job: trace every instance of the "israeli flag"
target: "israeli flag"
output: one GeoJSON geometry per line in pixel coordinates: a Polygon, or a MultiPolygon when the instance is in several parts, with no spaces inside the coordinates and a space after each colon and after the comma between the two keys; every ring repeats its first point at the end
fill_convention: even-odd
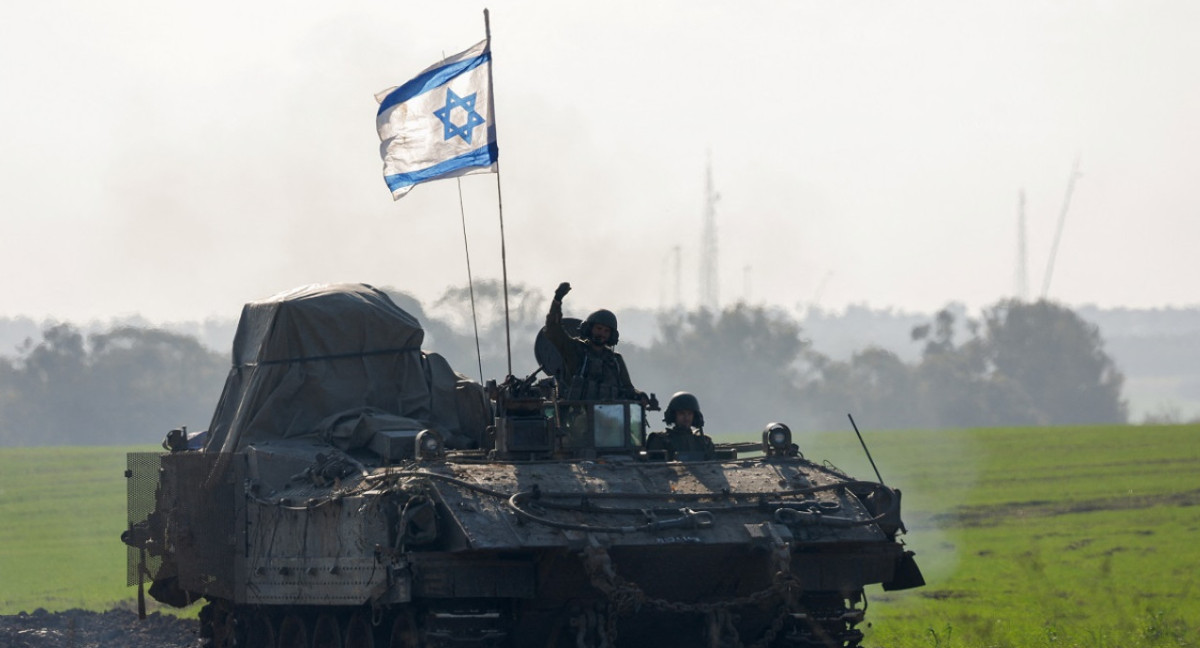
{"type": "Polygon", "coordinates": [[[429,67],[407,83],[378,93],[377,129],[380,135],[384,177],[395,201],[407,194],[417,183],[475,173],[495,172],[498,155],[490,79],[491,54],[488,40],[484,40],[467,50],[429,67]]]}

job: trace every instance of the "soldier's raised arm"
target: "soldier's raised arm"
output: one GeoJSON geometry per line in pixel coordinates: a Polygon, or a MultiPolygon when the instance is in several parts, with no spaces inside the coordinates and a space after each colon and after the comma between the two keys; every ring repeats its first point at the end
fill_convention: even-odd
{"type": "Polygon", "coordinates": [[[569,339],[562,326],[562,300],[571,289],[569,282],[562,282],[555,291],[553,299],[546,317],[545,332],[547,339],[552,343],[562,352],[569,339]]]}

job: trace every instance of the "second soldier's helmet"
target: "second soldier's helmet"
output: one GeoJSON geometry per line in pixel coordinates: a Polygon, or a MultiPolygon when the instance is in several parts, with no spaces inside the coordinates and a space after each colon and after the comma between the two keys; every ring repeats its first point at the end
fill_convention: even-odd
{"type": "Polygon", "coordinates": [[[694,414],[692,424],[695,428],[704,428],[704,420],[699,405],[697,397],[689,392],[681,391],[675,393],[671,398],[664,413],[664,422],[670,425],[674,425],[675,412],[679,410],[691,410],[694,414]]]}
{"type": "Polygon", "coordinates": [[[586,340],[591,338],[592,326],[597,323],[610,327],[611,332],[608,340],[606,346],[615,346],[618,342],[619,337],[618,333],[617,320],[615,314],[606,309],[601,309],[592,313],[580,324],[579,333],[582,338],[586,340]]]}

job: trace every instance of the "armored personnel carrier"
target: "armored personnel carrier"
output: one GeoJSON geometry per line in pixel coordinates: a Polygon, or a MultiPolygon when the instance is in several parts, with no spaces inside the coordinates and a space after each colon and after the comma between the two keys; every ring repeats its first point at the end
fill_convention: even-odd
{"type": "Polygon", "coordinates": [[[311,286],[245,306],[235,338],[232,368],[208,431],[190,435],[183,429],[168,433],[163,453],[133,453],[128,456],[129,526],[122,538],[128,547],[130,581],[162,603],[181,607],[202,599],[201,634],[214,647],[324,648],[694,646],[816,647],[860,645],[866,584],[901,590],[924,584],[911,553],[901,544],[900,493],[879,483],[859,480],[802,458],[785,425],[769,424],[760,441],[716,445],[716,458],[695,461],[644,450],[648,414],[640,401],[571,401],[562,399],[554,376],[478,384],[453,371],[443,357],[422,350],[423,333],[417,321],[378,290],[365,285],[311,286]]]}

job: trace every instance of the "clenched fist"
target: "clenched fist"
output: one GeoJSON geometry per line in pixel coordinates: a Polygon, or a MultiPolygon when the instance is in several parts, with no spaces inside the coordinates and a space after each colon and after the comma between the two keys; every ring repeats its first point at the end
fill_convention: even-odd
{"type": "Polygon", "coordinates": [[[562,282],[555,291],[554,296],[555,301],[561,301],[565,296],[571,289],[571,285],[567,282],[562,282]]]}

